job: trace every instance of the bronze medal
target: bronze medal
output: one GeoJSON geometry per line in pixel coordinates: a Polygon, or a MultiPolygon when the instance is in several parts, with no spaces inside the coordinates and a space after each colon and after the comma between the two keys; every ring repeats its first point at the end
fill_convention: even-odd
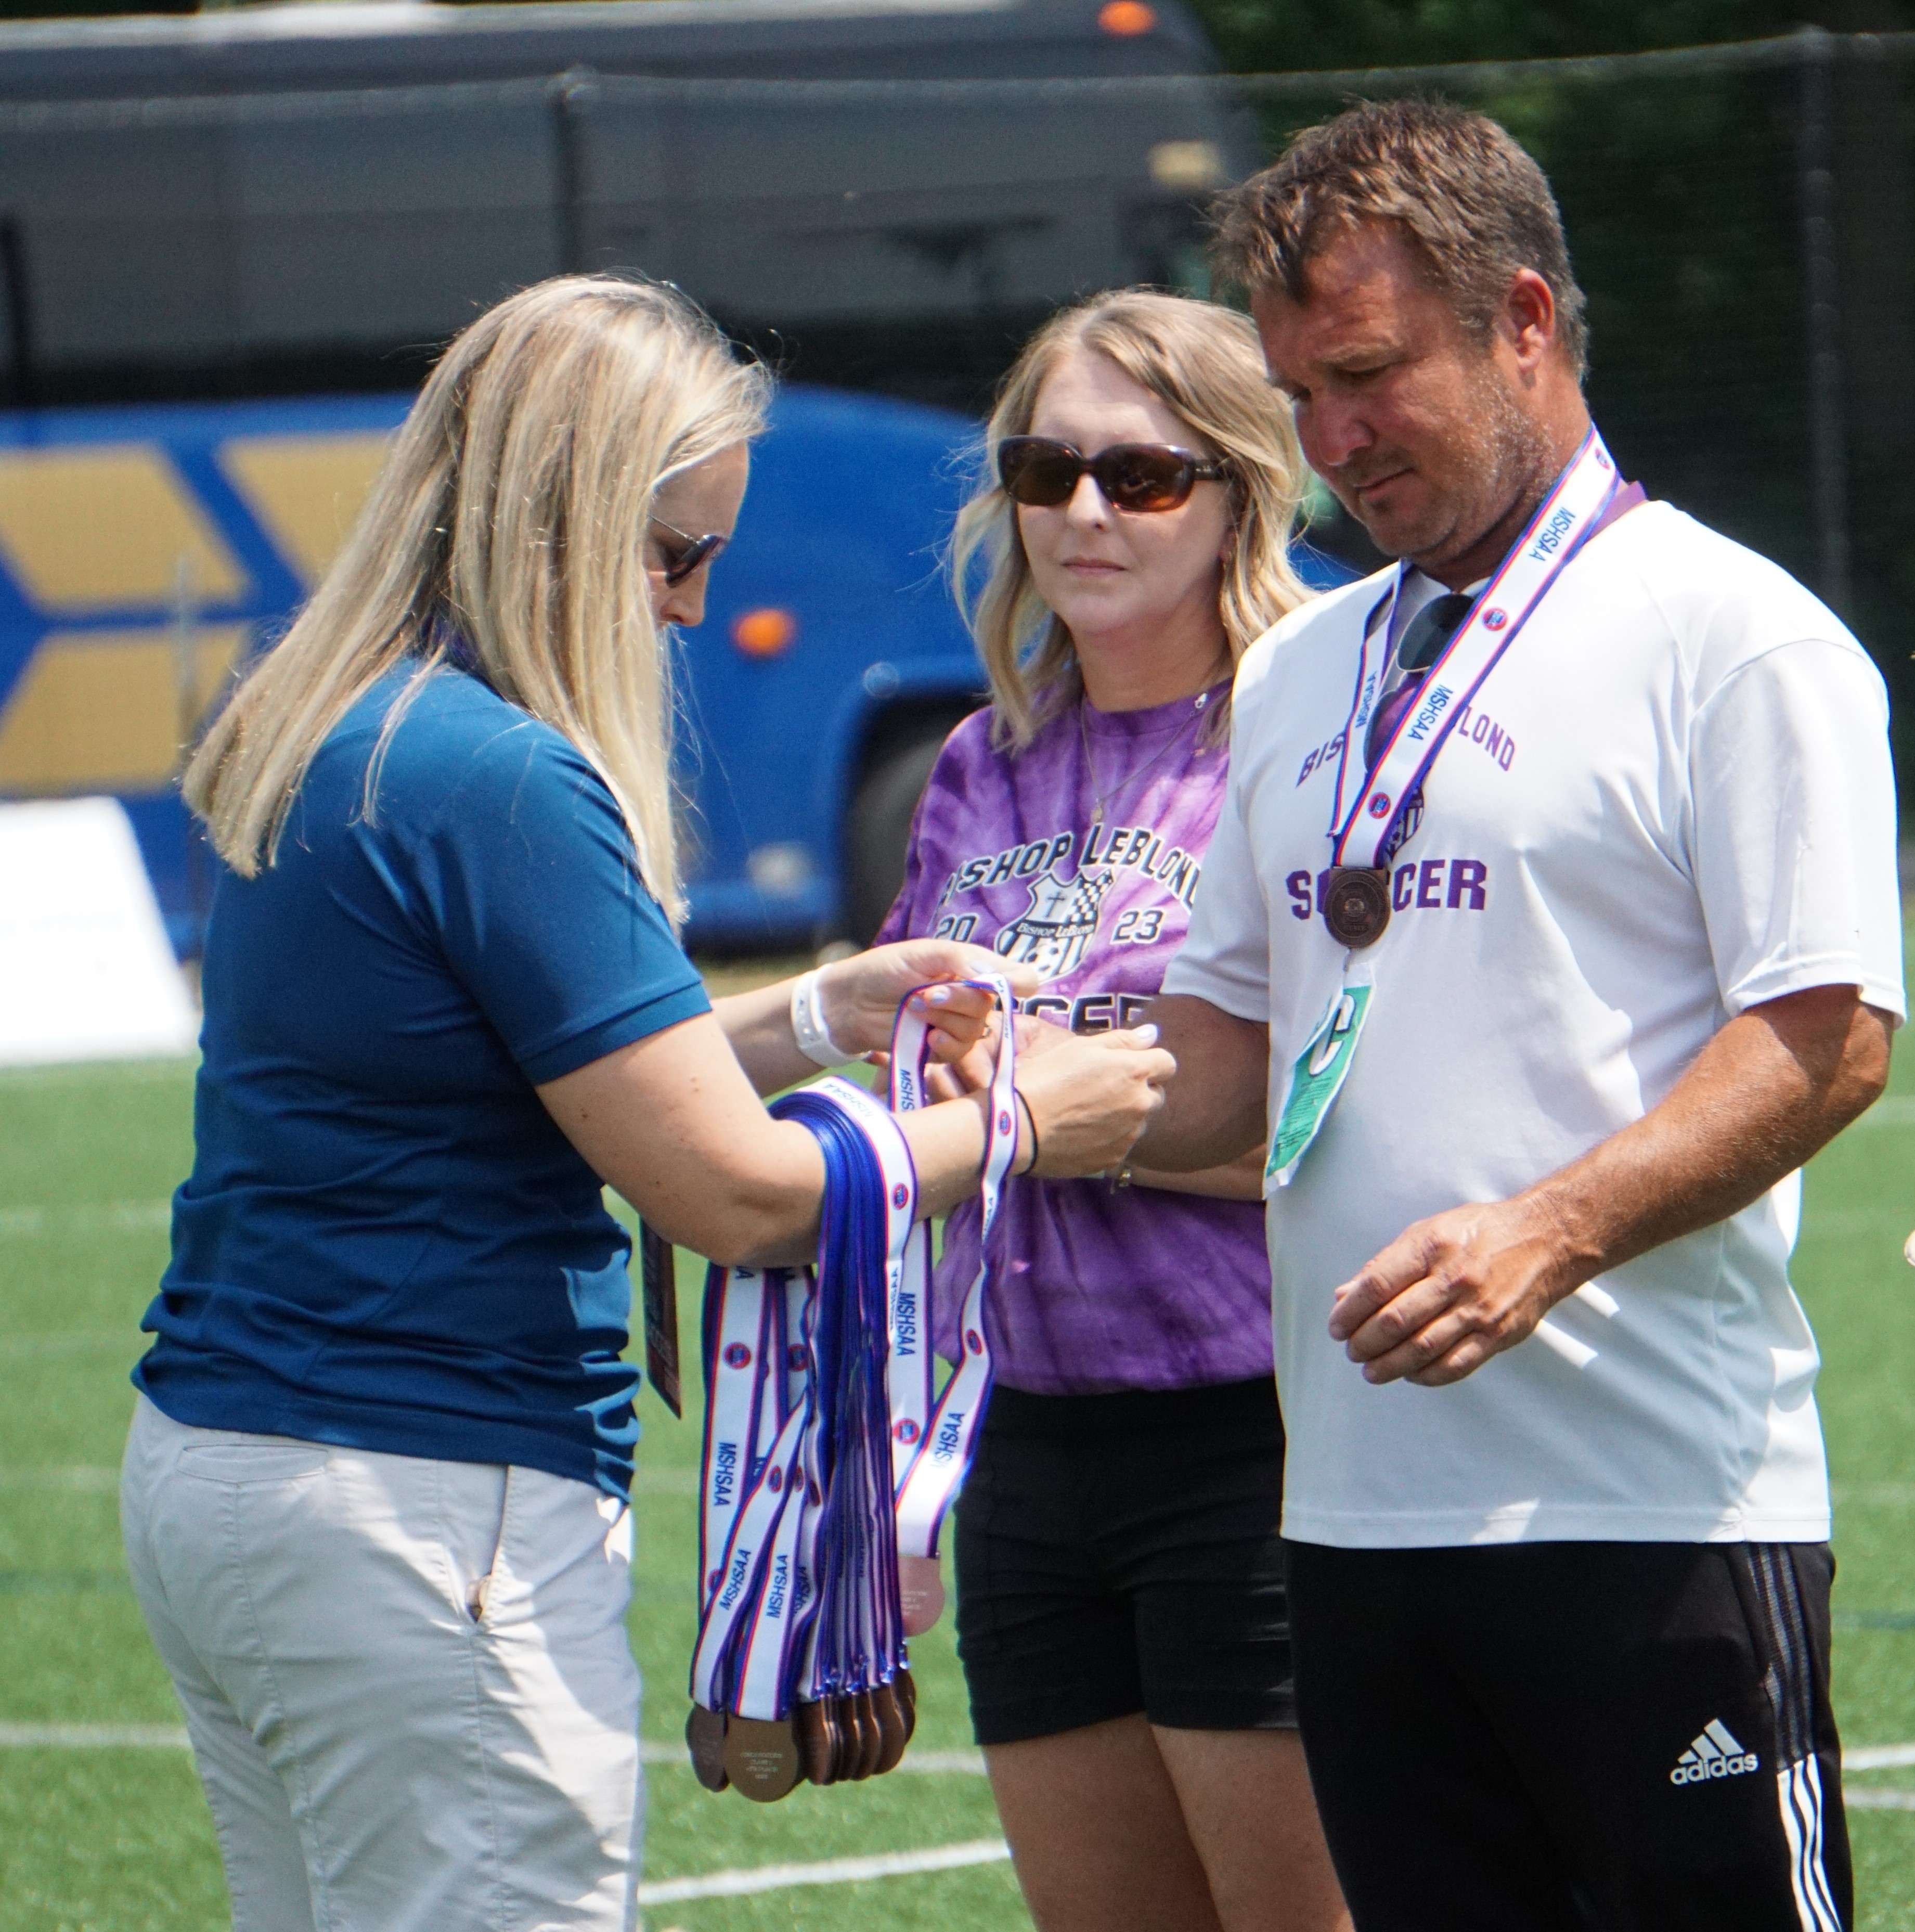
{"type": "Polygon", "coordinates": [[[847,1694],[840,1700],[839,1713],[844,1742],[840,1776],[847,1781],[857,1780],[865,1774],[862,1768],[868,1752],[868,1734],[870,1726],[856,1694],[847,1694]]]}
{"type": "Polygon", "coordinates": [[[760,1802],[769,1802],[787,1796],[802,1779],[802,1768],[799,1742],[793,1719],[761,1720],[734,1715],[727,1722],[724,1766],[732,1783],[745,1796],[760,1802]]]}
{"type": "Polygon", "coordinates": [[[700,1783],[710,1792],[724,1791],[730,1781],[725,1767],[727,1723],[725,1715],[694,1703],[686,1721],[685,1737],[692,1767],[700,1783]]]}
{"type": "Polygon", "coordinates": [[[874,1775],[883,1775],[895,1769],[904,1755],[910,1734],[902,1703],[895,1684],[886,1684],[877,1687],[871,1694],[873,1709],[878,1724],[881,1742],[880,1755],[874,1770],[874,1775]]]}
{"type": "Polygon", "coordinates": [[[904,1631],[908,1636],[920,1636],[935,1625],[944,1607],[945,1594],[938,1558],[906,1554],[898,1558],[901,1602],[904,1631]]]}
{"type": "Polygon", "coordinates": [[[835,1781],[835,1736],[827,1703],[821,1702],[805,1702],[797,1704],[794,1714],[797,1722],[801,1756],[807,1779],[822,1786],[835,1781]]]}
{"type": "Polygon", "coordinates": [[[853,1777],[862,1756],[850,1699],[841,1694],[829,1700],[828,1707],[834,1743],[833,1781],[847,1781],[853,1777]]]}
{"type": "Polygon", "coordinates": [[[1382,869],[1340,866],[1332,870],[1324,896],[1323,918],[1331,935],[1343,945],[1358,950],[1373,944],[1386,929],[1391,915],[1389,874],[1382,869]]]}
{"type": "Polygon", "coordinates": [[[917,1703],[915,1681],[908,1666],[901,1666],[896,1672],[892,1687],[895,1692],[904,1718],[907,1744],[915,1733],[917,1703]]]}
{"type": "Polygon", "coordinates": [[[884,1737],[872,1692],[868,1689],[856,1694],[853,1701],[857,1715],[862,1751],[859,1765],[853,1776],[862,1780],[874,1775],[883,1756],[884,1737]]]}

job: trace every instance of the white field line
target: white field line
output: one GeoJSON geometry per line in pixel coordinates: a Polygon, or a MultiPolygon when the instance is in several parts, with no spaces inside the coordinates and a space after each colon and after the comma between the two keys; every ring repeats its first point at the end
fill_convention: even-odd
{"type": "Polygon", "coordinates": [[[1905,1507],[1915,1503],[1915,1484],[1852,1484],[1839,1481],[1831,1484],[1832,1496],[1837,1504],[1856,1504],[1877,1508],[1905,1507]]]}
{"type": "Polygon", "coordinates": [[[117,1493],[119,1484],[119,1470],[109,1466],[0,1466],[0,1491],[50,1491],[62,1492],[117,1493]]]}
{"type": "MultiPolygon", "coordinates": [[[[0,1724],[0,1749],[186,1748],[188,1736],[184,1726],[142,1725],[0,1724]]],[[[898,1773],[982,1775],[984,1768],[981,1754],[972,1750],[909,1753],[898,1768],[898,1773]]],[[[1842,1756],[1845,1774],[1915,1766],[1915,1742],[1847,1748],[1842,1756]]],[[[675,1742],[647,1739],[641,1744],[641,1756],[646,1764],[679,1767],[687,1763],[684,1746],[675,1742]]]]}
{"type": "Polygon", "coordinates": [[[184,1726],[0,1724],[0,1750],[89,1749],[184,1749],[188,1747],[188,1736],[184,1726]]]}
{"type": "MultiPolygon", "coordinates": [[[[184,1726],[61,1724],[0,1724],[0,1750],[187,1749],[190,1742],[184,1726]]],[[[975,1750],[908,1753],[895,1774],[983,1775],[984,1767],[981,1754],[975,1750]]],[[[679,1742],[647,1739],[640,1743],[641,1758],[649,1766],[689,1768],[685,1748],[679,1742]]]]}
{"type": "Polygon", "coordinates": [[[1844,1787],[1842,1796],[1845,1808],[1852,1809],[1881,1809],[1915,1811],[1915,1790],[1844,1787]]]}
{"type": "Polygon", "coordinates": [[[1888,1096],[1878,1101],[1853,1124],[1851,1130],[1878,1128],[1905,1128],[1915,1126],[1915,1095],[1904,1094],[1888,1096]]]}
{"type": "MultiPolygon", "coordinates": [[[[990,1839],[916,1850],[803,1864],[778,1864],[643,1883],[638,1889],[641,1904],[657,1905],[715,1897],[741,1896],[787,1888],[868,1881],[1003,1862],[1011,1856],[1002,1839],[990,1839]]],[[[29,1724],[0,1724],[0,1749],[184,1749],[189,1742],[184,1726],[29,1724]]],[[[927,1753],[907,1758],[898,1770],[981,1772],[981,1760],[975,1753],[927,1753]]],[[[646,1740],[641,1753],[647,1763],[685,1764],[683,1747],[646,1740]]]]}
{"type": "Polygon", "coordinates": [[[130,1322],[124,1328],[101,1330],[61,1331],[38,1335],[0,1336],[0,1361],[32,1360],[111,1351],[124,1354],[129,1363],[151,1342],[130,1322]]]}
{"type": "Polygon", "coordinates": [[[799,1864],[774,1864],[640,1884],[638,1897],[642,1905],[655,1905],[712,1897],[738,1896],[793,1887],[837,1884],[937,1871],[1008,1860],[1010,1850],[1002,1839],[990,1839],[909,1852],[799,1864]]]}
{"type": "Polygon", "coordinates": [[[189,1055],[158,1055],[133,1061],[79,1061],[13,1065],[0,1067],[0,1084],[55,1084],[67,1081],[109,1078],[118,1084],[171,1083],[196,1071],[199,1058],[196,1052],[189,1055]]]}
{"type": "Polygon", "coordinates": [[[32,1238],[100,1226],[128,1232],[169,1229],[172,1204],[169,1198],[154,1199],[112,1201],[49,1206],[28,1205],[0,1209],[0,1238],[32,1238]]]}

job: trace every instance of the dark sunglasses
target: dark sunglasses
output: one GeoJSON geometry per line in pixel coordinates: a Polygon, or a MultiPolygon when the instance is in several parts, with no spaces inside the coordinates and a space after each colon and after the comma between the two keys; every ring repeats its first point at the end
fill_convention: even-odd
{"type": "Polygon", "coordinates": [[[1038,437],[1025,436],[1003,440],[996,448],[997,470],[1004,491],[1013,501],[1029,507],[1057,507],[1069,501],[1083,474],[1089,473],[1112,508],[1134,514],[1169,511],[1185,503],[1198,481],[1224,482],[1230,473],[1224,465],[1168,446],[1130,444],[1114,445],[1088,458],[1068,444],[1038,437]]]}
{"type": "Polygon", "coordinates": [[[667,587],[676,587],[718,555],[729,540],[724,534],[688,535],[655,516],[650,519],[654,542],[663,560],[662,576],[667,587]]]}

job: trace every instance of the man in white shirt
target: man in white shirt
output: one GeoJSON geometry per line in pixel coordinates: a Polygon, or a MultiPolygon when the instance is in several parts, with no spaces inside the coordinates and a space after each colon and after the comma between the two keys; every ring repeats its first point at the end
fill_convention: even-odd
{"type": "Polygon", "coordinates": [[[1542,174],[1496,124],[1446,106],[1362,105],[1299,139],[1219,211],[1221,266],[1242,282],[1313,466],[1399,567],[1304,606],[1251,649],[1238,674],[1230,788],[1185,944],[1151,1013],[1181,1070],[1137,1157],[1161,1167],[1216,1164],[1272,1136],[1269,1212],[1278,1384],[1289,1439],[1284,1509],[1302,1730],[1324,1824],[1359,1932],[1548,1932],[1848,1928],[1851,1890],[1827,1688],[1829,1523],[1812,1336],[1787,1279],[1803,1162],[1879,1094],[1902,994],[1893,786],[1881,679],[1839,620],[1779,568],[1616,478],[1583,404],[1583,304],[1542,174]]]}

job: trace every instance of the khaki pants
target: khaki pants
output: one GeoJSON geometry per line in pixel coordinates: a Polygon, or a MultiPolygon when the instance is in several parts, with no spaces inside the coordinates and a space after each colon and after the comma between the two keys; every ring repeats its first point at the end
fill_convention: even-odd
{"type": "Polygon", "coordinates": [[[140,1398],[121,1477],[123,1528],[135,1590],[179,1696],[221,1848],[238,1932],[628,1932],[634,1924],[643,1799],[638,1748],[639,1680],[624,1627],[630,1588],[631,1522],[625,1506],[587,1485],[532,1469],[389,1455],[179,1424],[140,1398]]]}

